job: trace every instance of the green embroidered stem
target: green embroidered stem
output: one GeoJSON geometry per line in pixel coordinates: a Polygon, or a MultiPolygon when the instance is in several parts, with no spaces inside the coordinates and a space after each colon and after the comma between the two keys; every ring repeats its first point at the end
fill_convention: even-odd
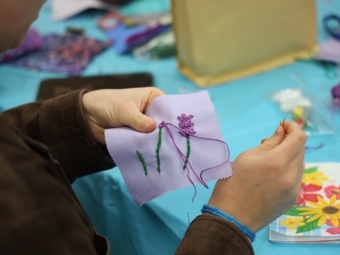
{"type": "Polygon", "coordinates": [[[143,157],[139,151],[137,150],[136,152],[139,159],[143,166],[143,167],[145,174],[146,176],[147,174],[147,169],[146,164],[143,157]]]}
{"type": "Polygon", "coordinates": [[[162,143],[161,138],[162,140],[162,128],[159,128],[158,141],[156,152],[157,162],[157,170],[160,174],[161,171],[160,164],[160,155],[159,155],[161,143],[162,143]]]}
{"type": "Polygon", "coordinates": [[[186,158],[183,168],[184,171],[187,167],[188,160],[190,155],[190,149],[191,151],[190,144],[190,137],[188,134],[187,139],[187,149],[186,158]]]}

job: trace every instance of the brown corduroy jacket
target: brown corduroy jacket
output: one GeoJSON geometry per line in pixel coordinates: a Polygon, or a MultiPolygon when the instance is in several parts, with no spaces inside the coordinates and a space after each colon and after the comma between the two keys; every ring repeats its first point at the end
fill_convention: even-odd
{"type": "MultiPolygon", "coordinates": [[[[39,254],[54,255],[75,255],[109,254],[109,245],[106,238],[98,234],[72,189],[70,184],[78,177],[114,167],[114,163],[104,148],[94,139],[86,121],[82,104],[82,95],[87,92],[83,90],[75,92],[39,103],[33,103],[9,110],[0,115],[0,254],[7,255],[39,254]]],[[[202,255],[227,254],[253,254],[252,246],[247,238],[242,234],[238,228],[226,221],[217,217],[205,214],[196,218],[189,227],[176,253],[185,255],[192,254],[202,255]]]]}

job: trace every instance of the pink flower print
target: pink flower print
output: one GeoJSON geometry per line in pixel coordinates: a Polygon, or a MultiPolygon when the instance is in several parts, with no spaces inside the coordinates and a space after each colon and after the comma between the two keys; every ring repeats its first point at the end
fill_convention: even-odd
{"type": "MultiPolygon", "coordinates": [[[[325,231],[333,235],[337,235],[340,234],[340,226],[338,227],[330,228],[325,231]]],[[[326,225],[333,227],[333,226],[332,222],[328,219],[327,218],[326,225]]]]}
{"type": "Polygon", "coordinates": [[[296,205],[304,205],[306,200],[307,201],[318,202],[317,196],[321,196],[320,195],[316,193],[312,193],[322,189],[322,187],[317,185],[311,184],[305,185],[307,184],[302,183],[301,188],[296,205]]]}
{"type": "Polygon", "coordinates": [[[177,117],[177,118],[180,122],[179,124],[179,128],[182,130],[178,133],[185,137],[195,135],[196,131],[195,133],[193,126],[194,126],[194,123],[191,122],[191,119],[195,116],[191,115],[187,116],[184,114],[180,114],[182,115],[177,117]]]}
{"type": "Polygon", "coordinates": [[[339,200],[340,198],[340,186],[337,187],[332,185],[333,186],[329,186],[324,189],[325,193],[328,198],[330,198],[334,195],[336,195],[336,200],[339,200]]]}

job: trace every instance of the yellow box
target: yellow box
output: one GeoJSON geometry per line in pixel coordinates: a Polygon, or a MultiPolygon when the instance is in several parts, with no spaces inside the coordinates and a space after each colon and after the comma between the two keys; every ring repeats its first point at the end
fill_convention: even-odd
{"type": "Polygon", "coordinates": [[[317,33],[316,8],[314,0],[172,0],[173,25],[176,39],[178,67],[181,72],[200,86],[209,86],[250,75],[287,64],[297,59],[308,59],[317,52],[317,33]]]}

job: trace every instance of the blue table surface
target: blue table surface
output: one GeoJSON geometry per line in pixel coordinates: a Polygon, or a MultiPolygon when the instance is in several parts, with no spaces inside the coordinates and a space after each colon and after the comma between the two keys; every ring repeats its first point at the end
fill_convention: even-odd
{"type": "MultiPolygon", "coordinates": [[[[190,222],[199,214],[202,204],[206,203],[211,193],[214,182],[209,182],[209,190],[199,185],[197,198],[192,203],[193,187],[187,187],[168,193],[140,207],[132,200],[118,169],[113,169],[78,179],[72,186],[76,192],[98,231],[108,237],[111,245],[112,254],[141,254],[154,255],[173,254],[190,222]]],[[[316,61],[300,61],[273,70],[213,87],[207,89],[215,106],[222,129],[224,138],[230,147],[232,160],[241,152],[258,145],[262,138],[271,136],[280,121],[286,116],[269,97],[280,89],[301,87],[313,98],[313,102],[322,104],[331,100],[330,88],[340,81],[339,71],[333,79],[328,76],[326,68],[316,61]]],[[[151,62],[140,62],[128,55],[118,56],[112,48],[100,55],[84,70],[83,75],[114,74],[145,71],[153,74],[155,85],[169,94],[179,94],[195,92],[203,90],[192,83],[178,72],[175,58],[151,62]]],[[[62,77],[62,75],[50,72],[34,72],[5,65],[0,65],[0,109],[5,110],[25,103],[34,102],[40,81],[46,78],[62,77]]],[[[86,12],[66,21],[53,22],[51,18],[51,4],[49,0],[41,11],[39,19],[32,25],[44,34],[54,32],[64,33],[66,26],[85,27],[87,34],[100,39],[105,39],[105,34],[97,28],[96,23],[103,13],[99,11],[86,12]]],[[[288,254],[339,254],[340,246],[334,245],[281,244],[268,241],[268,227],[258,233],[253,246],[256,254],[288,254]]],[[[307,150],[305,162],[340,162],[340,134],[336,129],[333,135],[314,135],[309,137],[307,145],[314,146],[324,142],[323,148],[316,150],[307,150]]],[[[136,0],[135,2],[119,9],[124,15],[156,12],[170,10],[170,0],[136,0]]],[[[331,13],[340,14],[340,0],[317,0],[318,20],[318,43],[324,42],[328,37],[321,25],[322,16],[331,13]]],[[[339,113],[331,119],[331,126],[339,130],[340,124],[339,113]]],[[[325,108],[325,117],[329,116],[329,111],[325,108]]]]}

